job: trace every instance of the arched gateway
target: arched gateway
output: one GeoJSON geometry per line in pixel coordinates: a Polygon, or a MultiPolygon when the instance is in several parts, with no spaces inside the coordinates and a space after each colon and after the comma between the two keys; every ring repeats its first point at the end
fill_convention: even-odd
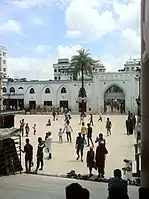
{"type": "Polygon", "coordinates": [[[112,85],[105,91],[104,98],[104,112],[114,112],[121,113],[121,114],[125,112],[125,94],[123,90],[117,85],[112,85]]]}

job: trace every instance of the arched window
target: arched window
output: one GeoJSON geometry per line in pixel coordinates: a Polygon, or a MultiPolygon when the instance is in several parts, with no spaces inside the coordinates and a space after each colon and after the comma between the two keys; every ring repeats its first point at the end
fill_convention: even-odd
{"type": "Polygon", "coordinates": [[[22,87],[17,88],[20,90],[24,88],[22,87]]]}
{"type": "Polygon", "coordinates": [[[15,88],[13,87],[10,88],[10,93],[15,93],[15,88]]]}
{"type": "Polygon", "coordinates": [[[49,88],[46,88],[45,91],[46,94],[51,93],[49,88]]]}
{"type": "Polygon", "coordinates": [[[3,93],[6,93],[7,92],[6,87],[3,87],[3,93]]]}
{"type": "Polygon", "coordinates": [[[66,89],[67,88],[63,87],[62,86],[61,93],[67,93],[66,89]]]}
{"type": "Polygon", "coordinates": [[[35,91],[32,87],[29,92],[30,94],[34,94],[35,92],[35,91]]]}

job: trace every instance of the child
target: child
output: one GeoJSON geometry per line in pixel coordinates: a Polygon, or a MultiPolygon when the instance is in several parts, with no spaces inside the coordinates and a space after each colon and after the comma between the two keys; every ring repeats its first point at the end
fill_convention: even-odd
{"type": "Polygon", "coordinates": [[[59,138],[59,142],[62,143],[63,141],[62,135],[63,133],[62,128],[60,128],[58,134],[59,138]]]}
{"type": "Polygon", "coordinates": [[[99,115],[99,119],[97,120],[102,122],[102,112],[100,110],[99,115]]]}
{"type": "Polygon", "coordinates": [[[29,126],[27,122],[25,127],[26,133],[26,137],[28,137],[30,129],[29,130],[29,126]]]}
{"type": "Polygon", "coordinates": [[[33,129],[33,134],[36,135],[36,124],[34,124],[33,129]]]}
{"type": "Polygon", "coordinates": [[[46,125],[47,126],[51,126],[51,120],[49,119],[46,125]]]}

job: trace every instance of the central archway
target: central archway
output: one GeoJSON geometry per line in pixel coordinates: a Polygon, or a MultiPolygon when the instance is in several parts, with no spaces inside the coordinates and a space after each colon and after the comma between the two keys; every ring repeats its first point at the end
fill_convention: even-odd
{"type": "Polygon", "coordinates": [[[123,90],[120,86],[116,85],[110,85],[112,86],[108,87],[104,94],[104,112],[110,112],[121,113],[121,114],[125,113],[125,94],[123,90]]]}

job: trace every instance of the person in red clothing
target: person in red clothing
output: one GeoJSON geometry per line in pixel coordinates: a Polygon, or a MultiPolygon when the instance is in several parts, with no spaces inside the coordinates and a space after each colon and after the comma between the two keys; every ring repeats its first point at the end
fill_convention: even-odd
{"type": "Polygon", "coordinates": [[[96,153],[96,164],[98,171],[98,175],[99,179],[100,177],[104,178],[104,174],[105,164],[106,154],[108,154],[108,152],[105,146],[105,144],[102,140],[99,144],[99,146],[97,146],[96,153]]]}

